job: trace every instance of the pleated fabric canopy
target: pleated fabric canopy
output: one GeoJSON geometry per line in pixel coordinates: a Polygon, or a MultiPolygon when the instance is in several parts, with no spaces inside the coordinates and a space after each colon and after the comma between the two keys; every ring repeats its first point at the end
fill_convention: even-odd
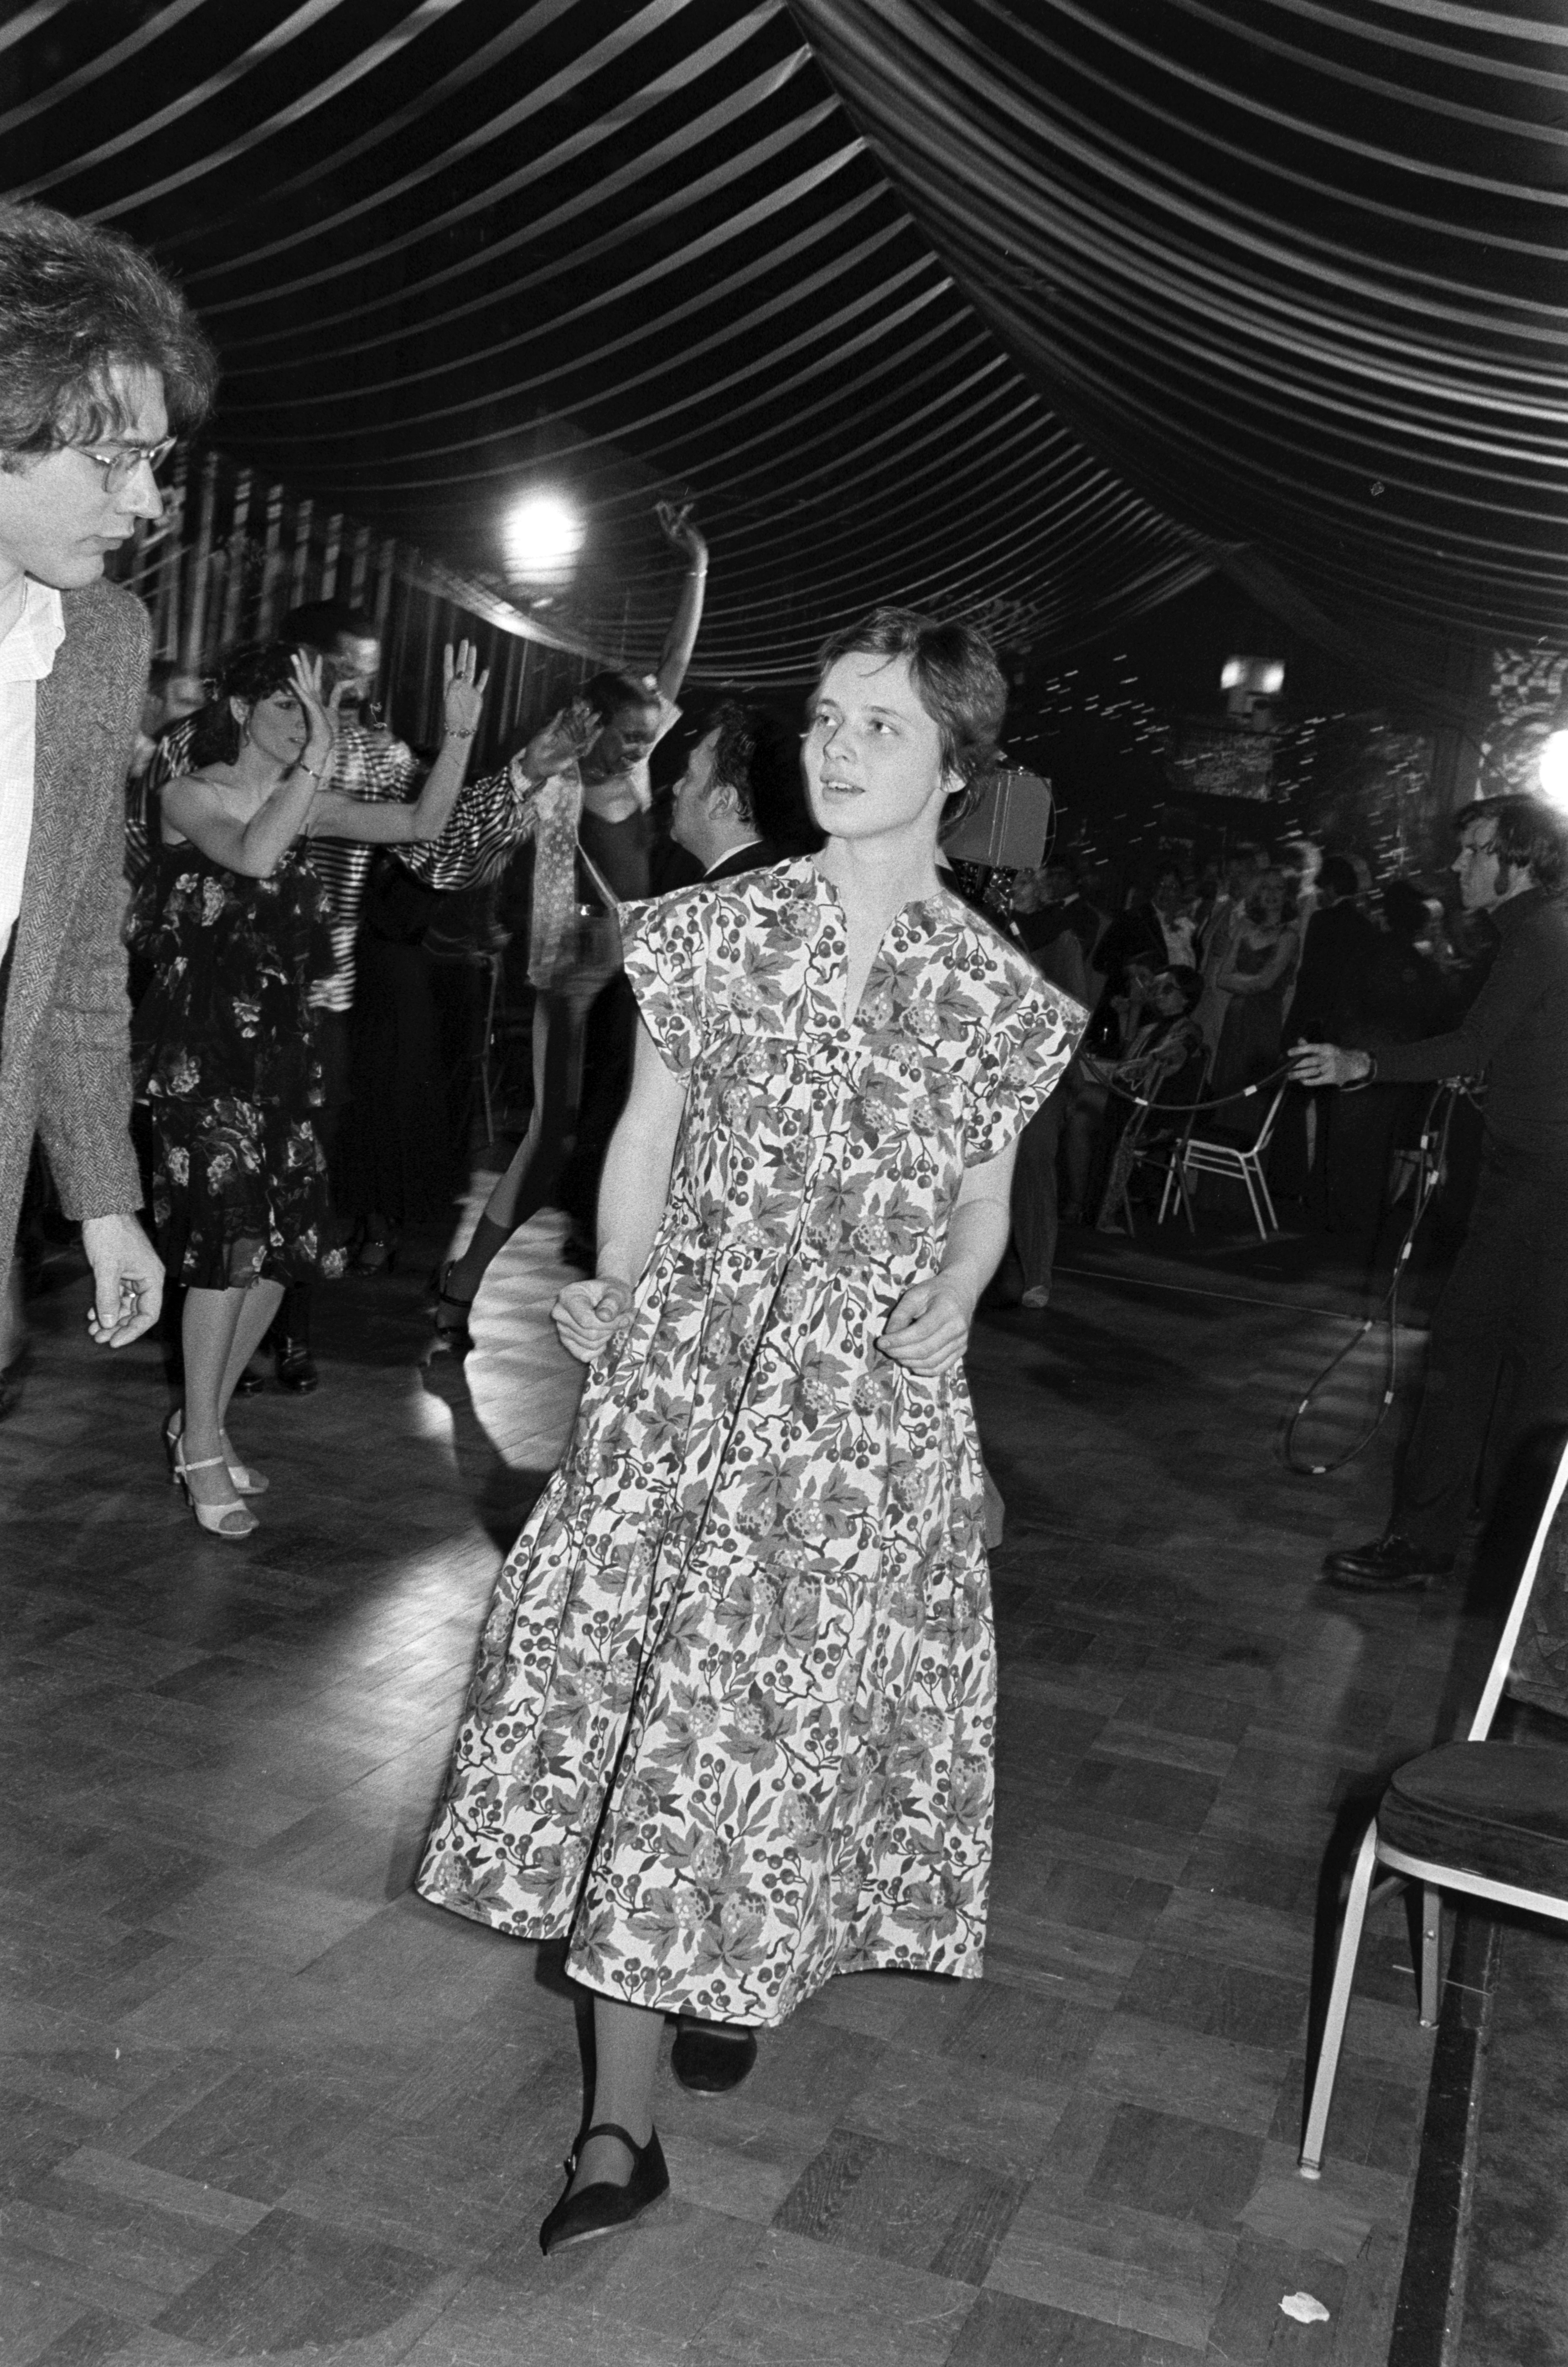
{"type": "Polygon", "coordinates": [[[1549,635],[1563,628],[1561,255],[1568,35],[1554,0],[1508,8],[1383,0],[30,0],[0,24],[0,173],[7,188],[127,229],[178,272],[220,346],[225,379],[212,438],[230,455],[466,571],[513,601],[546,595],[507,559],[507,513],[539,487],[574,503],[587,529],[576,578],[550,588],[556,615],[594,645],[645,647],[668,606],[676,566],[653,523],[654,500],[693,501],[714,553],[702,674],[798,678],[823,632],[884,597],[983,618],[1009,643],[1079,637],[1146,611],[1223,561],[1348,635],[1410,619],[1480,632],[1549,635]]]}
{"type": "Polygon", "coordinates": [[[1247,546],[1256,570],[1354,628],[1383,617],[1495,635],[1562,637],[1568,626],[1568,355],[1562,269],[1568,219],[1568,16],[1559,0],[795,0],[795,13],[880,162],[964,290],[1060,413],[1136,489],[1210,536],[1247,546]]]}

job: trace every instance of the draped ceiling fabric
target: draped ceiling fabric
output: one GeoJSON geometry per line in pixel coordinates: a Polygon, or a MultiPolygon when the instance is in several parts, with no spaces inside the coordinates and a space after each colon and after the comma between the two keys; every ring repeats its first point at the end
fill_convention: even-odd
{"type": "Polygon", "coordinates": [[[9,189],[126,229],[177,270],[220,347],[224,380],[212,437],[231,456],[506,588],[501,519],[521,492],[542,481],[582,505],[589,528],[579,578],[551,611],[592,644],[653,655],[680,571],[653,519],[654,498],[693,499],[714,561],[699,675],[800,678],[824,632],[887,597],[985,617],[1015,643],[1125,619],[1200,578],[1212,561],[1201,538],[1131,492],[1058,418],[966,300],[867,150],[780,0],[42,0],[0,26],[0,170],[9,189]]]}
{"type": "Polygon", "coordinates": [[[988,618],[1007,641],[1077,638],[1156,606],[1222,560],[1273,604],[1349,649],[1411,625],[1524,637],[1564,634],[1561,280],[1568,41],[1559,0],[34,0],[0,20],[0,185],[127,229],[180,273],[220,346],[225,379],[213,439],[228,453],[521,599],[500,530],[519,493],[546,481],[581,504],[589,528],[580,575],[551,613],[597,647],[655,650],[678,570],[652,521],[654,498],[693,499],[714,554],[700,675],[799,677],[822,633],[884,596],[988,618]]]}
{"type": "Polygon", "coordinates": [[[1135,489],[1208,535],[1244,545],[1233,570],[1277,605],[1316,606],[1347,640],[1371,627],[1568,640],[1564,232],[1568,218],[1568,14],[1556,0],[793,0],[794,13],[879,161],[965,292],[1063,418],[1135,489]]]}

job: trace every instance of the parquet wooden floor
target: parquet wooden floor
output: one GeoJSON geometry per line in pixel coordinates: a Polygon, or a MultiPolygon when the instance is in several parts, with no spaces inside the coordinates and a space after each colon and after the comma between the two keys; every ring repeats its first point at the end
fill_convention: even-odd
{"type": "Polygon", "coordinates": [[[110,1360],[86,1344],[81,1284],[36,1304],[37,1352],[22,1410],[0,1429],[6,1646],[0,1978],[0,2367],[182,2367],[253,2359],[420,2367],[1170,2367],[1310,2358],[1367,2367],[1385,2357],[1427,2062],[1397,1908],[1373,1922],[1321,2187],[1293,2175],[1316,1888],[1335,1820],[1381,1769],[1430,1741],[1452,1716],[1459,1591],[1358,1605],[1313,1585],[1324,1539],[1378,1526],[1387,1470],[1380,1451],[1332,1482],[1291,1478],[1273,1451],[1279,1411],[1341,1334],[1324,1315],[1065,1279],[1048,1315],[983,1319],[971,1363],[982,1427],[1010,1518],[994,1570],[1005,1670],[994,1925],[983,1984],[864,1976],[835,1982],[776,2038],[736,2097],[701,2102],[663,2080],[656,2107],[675,2192],[635,2233],[546,2263],[536,2240],[581,2103],[576,2018],[554,1956],[429,1909],[408,1892],[497,1557],[564,1437],[575,1376],[544,1320],[559,1272],[548,1219],[525,1233],[493,1273],[466,1380],[421,1378],[416,1281],[348,1282],[324,1301],[320,1394],[237,1408],[235,1437],[273,1480],[259,1534],[241,1548],[203,1539],[164,1481],[156,1438],[166,1394],[151,1345],[110,1360]],[[1303,2327],[1278,2307],[1301,2290],[1332,2314],[1303,2327]]]}

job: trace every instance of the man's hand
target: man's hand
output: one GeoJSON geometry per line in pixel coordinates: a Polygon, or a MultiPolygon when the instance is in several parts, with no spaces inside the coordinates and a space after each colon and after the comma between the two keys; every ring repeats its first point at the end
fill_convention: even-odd
{"type": "Polygon", "coordinates": [[[1344,1049],[1329,1044],[1298,1044],[1290,1052],[1292,1081],[1306,1087],[1341,1086],[1360,1082],[1371,1072],[1371,1058],[1363,1051],[1344,1049]]]}
{"type": "Polygon", "coordinates": [[[939,1275],[910,1287],[896,1305],[878,1342],[886,1356],[915,1374],[927,1375],[940,1372],[960,1360],[967,1343],[973,1311],[971,1303],[958,1285],[939,1275]]]}
{"type": "Polygon", "coordinates": [[[567,1351],[583,1363],[593,1363],[614,1335],[630,1320],[632,1299],[631,1285],[611,1277],[599,1277],[572,1284],[560,1293],[551,1311],[560,1338],[567,1351]]]}
{"type": "Polygon", "coordinates": [[[97,1343],[113,1348],[125,1346],[143,1335],[157,1321],[163,1303],[164,1268],[136,1217],[127,1213],[84,1219],[82,1227],[83,1244],[95,1277],[95,1305],[87,1319],[89,1333],[97,1343]]]}

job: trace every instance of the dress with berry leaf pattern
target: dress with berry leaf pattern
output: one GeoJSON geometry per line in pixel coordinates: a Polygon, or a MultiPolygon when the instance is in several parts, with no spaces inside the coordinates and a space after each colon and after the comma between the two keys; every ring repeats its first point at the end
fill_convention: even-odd
{"type": "Polygon", "coordinates": [[[852,1025],[845,1022],[847,940],[837,892],[805,857],[625,911],[626,968],[664,1061],[687,1083],[667,1208],[624,1329],[590,1370],[568,1453],[503,1568],[419,1888],[429,1899],[517,1937],[570,1937],[568,1968],[589,1987],[636,2004],[746,2025],[773,2026],[834,1974],[885,1968],[980,1975],[990,1857],[995,1679],[977,1443],[962,1370],[916,1376],[880,1353],[877,1338],[904,1291],[937,1273],[964,1169],[996,1158],[1061,1078],[1085,1015],[949,892],[906,905],[887,932],[852,1025]]]}

